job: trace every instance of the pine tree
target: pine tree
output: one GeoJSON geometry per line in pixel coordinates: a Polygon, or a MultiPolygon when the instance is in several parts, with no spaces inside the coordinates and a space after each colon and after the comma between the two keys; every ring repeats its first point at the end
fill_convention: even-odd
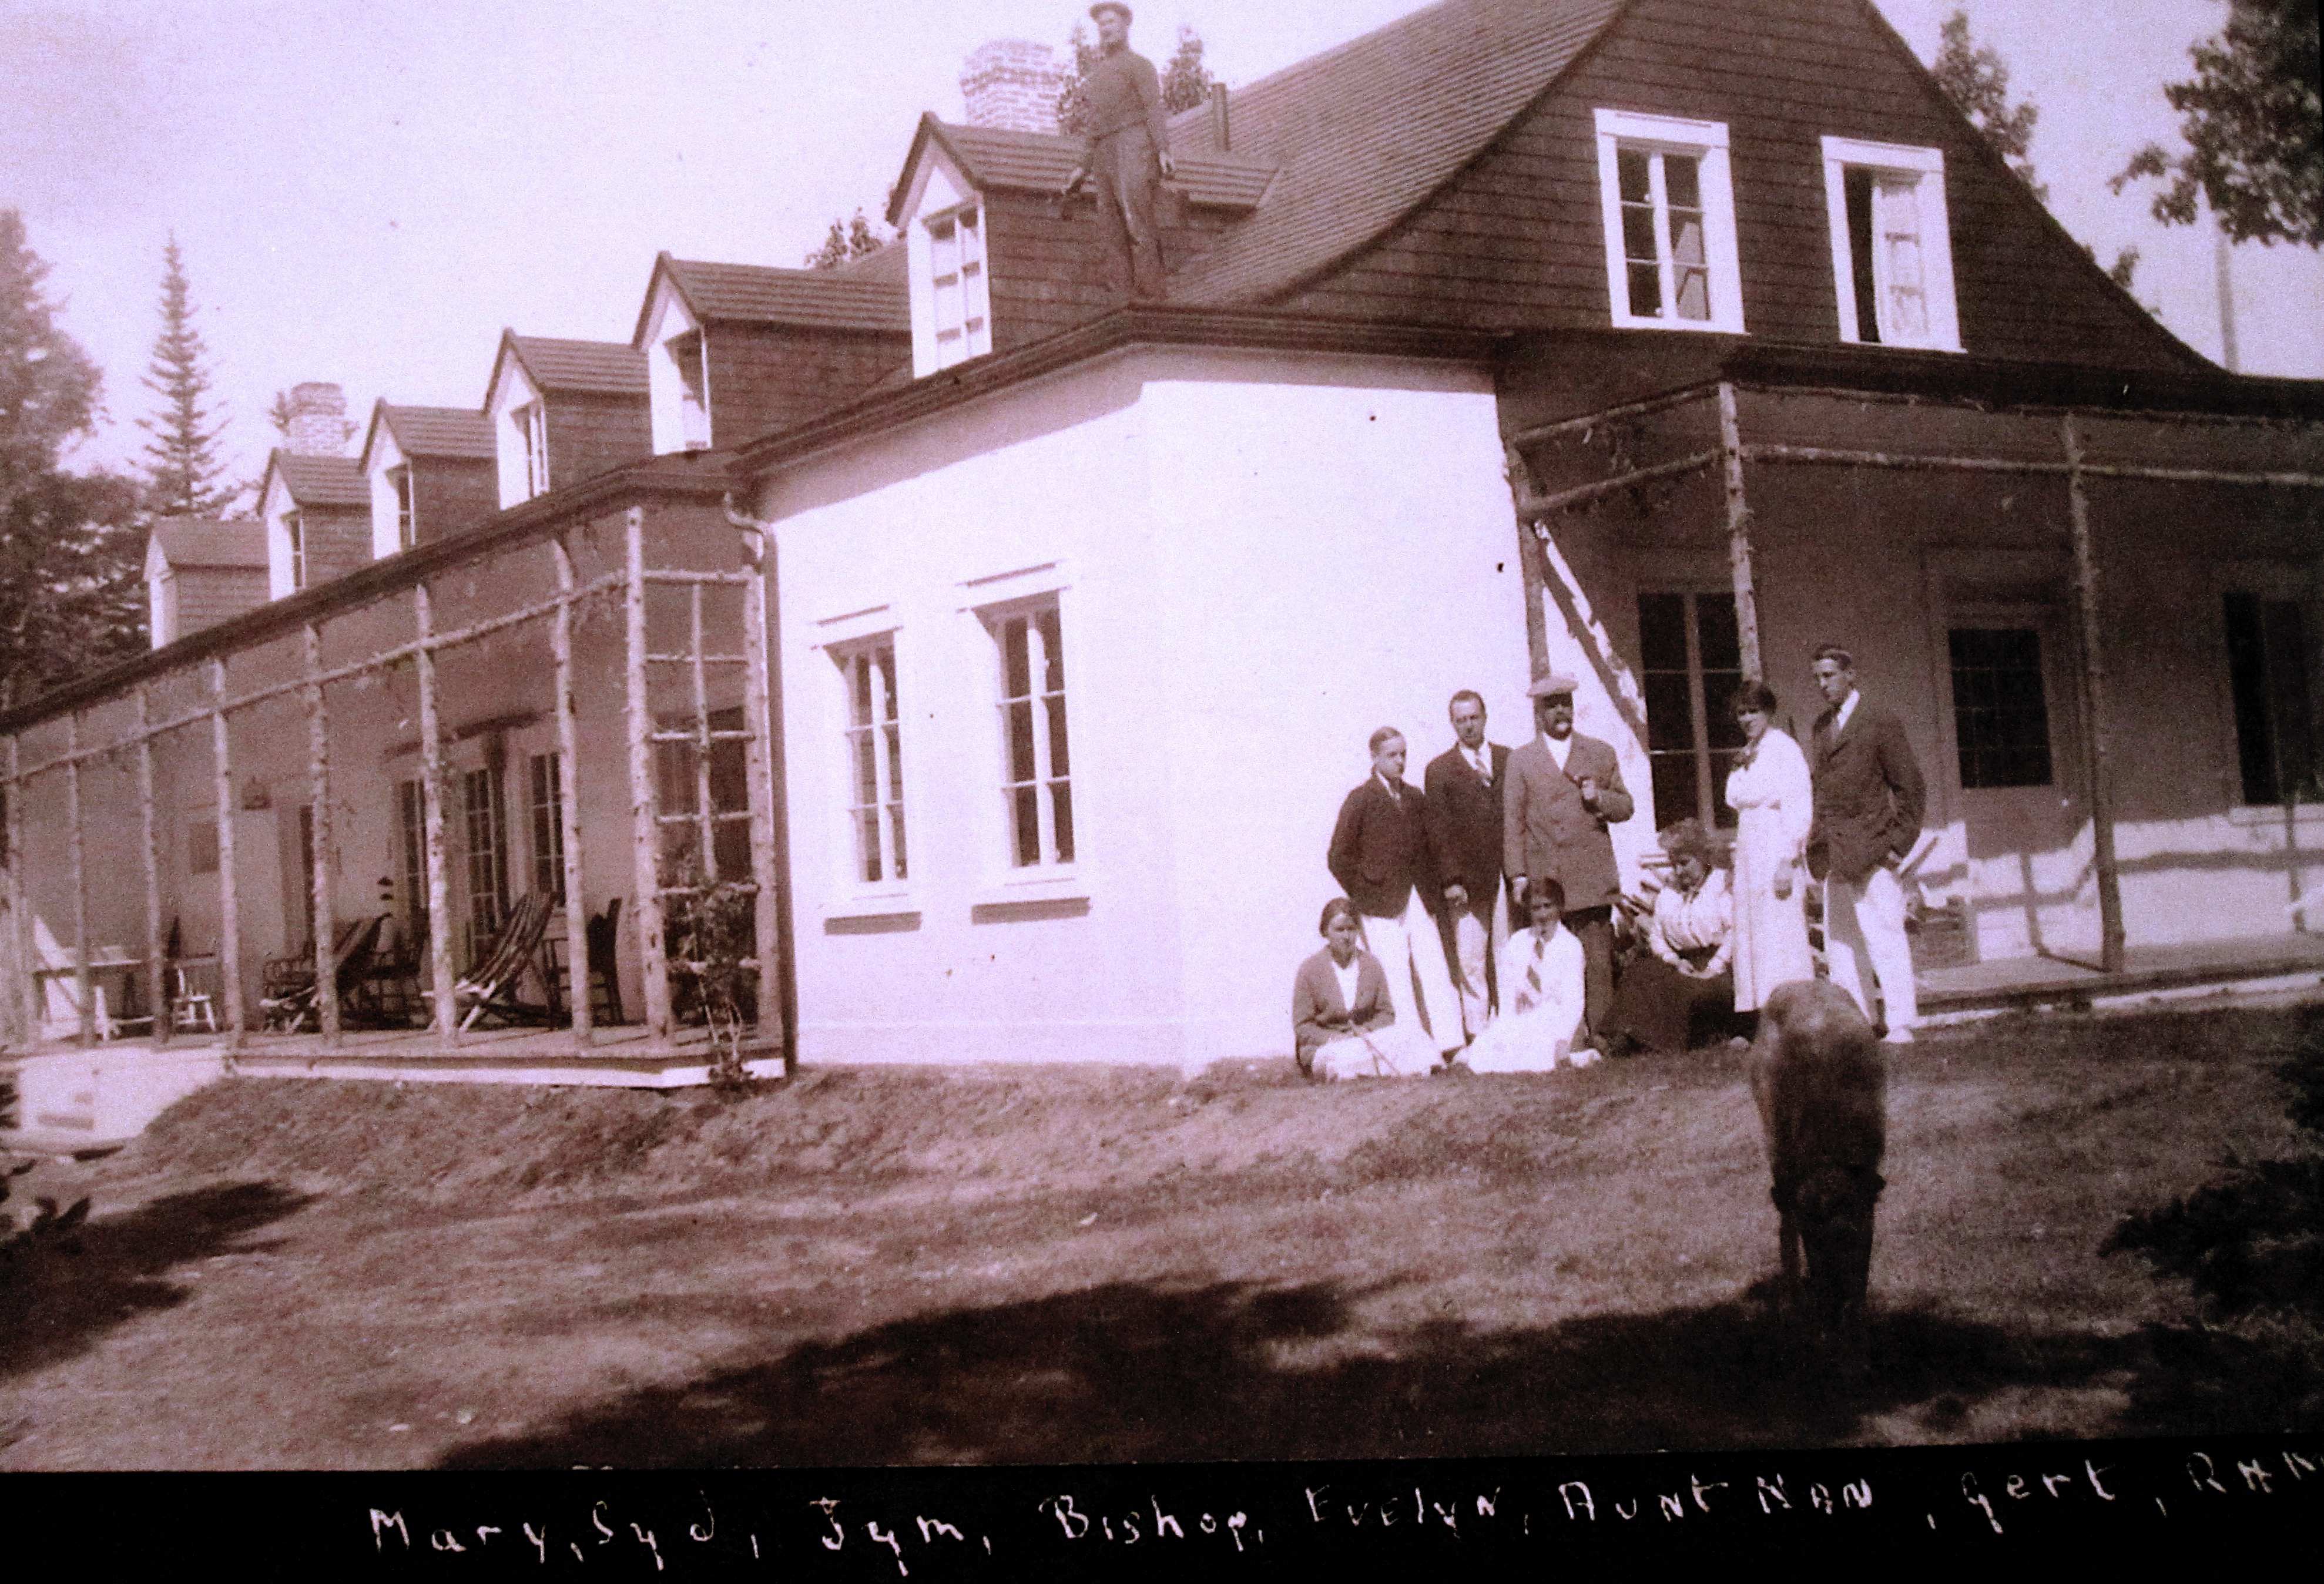
{"type": "Polygon", "coordinates": [[[208,364],[208,352],[198,328],[180,250],[173,234],[166,245],[161,309],[162,324],[143,384],[163,401],[159,415],[137,421],[154,439],[148,447],[146,508],[155,515],[214,516],[232,502],[239,492],[232,486],[220,488],[228,468],[217,452],[226,416],[210,400],[211,372],[208,364]]]}
{"type": "MultiPolygon", "coordinates": [[[[1204,62],[1204,41],[1192,27],[1181,25],[1174,54],[1159,73],[1165,115],[1174,114],[1200,106],[1206,98],[1212,79],[1204,62]]],[[[1065,134],[1078,135],[1085,130],[1086,103],[1084,83],[1102,55],[1086,23],[1076,23],[1067,42],[1073,60],[1070,74],[1060,92],[1056,110],[1058,128],[1065,134]]]]}
{"type": "Polygon", "coordinates": [[[2039,117],[2039,108],[2030,101],[2012,106],[2008,100],[2009,69],[1994,48],[1971,44],[1968,15],[1957,9],[1941,26],[1941,47],[1930,68],[1940,87],[2015,174],[2046,202],[2047,188],[2038,181],[2029,155],[2031,137],[2039,117]]]}
{"type": "Polygon", "coordinates": [[[142,533],[134,523],[137,490],[131,481],[101,474],[84,475],[65,472],[60,463],[68,443],[93,432],[102,380],[95,364],[55,323],[54,308],[42,289],[48,267],[30,250],[18,212],[0,209],[0,709],[12,708],[60,682],[130,657],[145,646],[142,533]]]}
{"type": "Polygon", "coordinates": [[[890,238],[880,235],[860,207],[849,220],[833,219],[823,244],[807,255],[805,262],[808,268],[829,269],[880,250],[890,238]]]}

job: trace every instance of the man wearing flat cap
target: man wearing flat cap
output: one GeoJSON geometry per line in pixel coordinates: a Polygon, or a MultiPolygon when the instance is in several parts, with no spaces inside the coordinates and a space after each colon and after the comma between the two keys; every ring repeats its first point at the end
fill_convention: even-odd
{"type": "Polygon", "coordinates": [[[1635,806],[1622,781],[1616,752],[1609,744],[1573,731],[1575,679],[1554,673],[1538,677],[1529,687],[1539,731],[1536,738],[1510,752],[1504,791],[1504,865],[1522,906],[1528,880],[1552,877],[1559,881],[1567,898],[1563,924],[1582,943],[1585,957],[1584,1016],[1591,1039],[1602,1039],[1613,997],[1612,907],[1621,889],[1609,825],[1630,818],[1635,806]]]}
{"type": "Polygon", "coordinates": [[[1105,236],[1109,282],[1117,297],[1134,301],[1159,301],[1167,295],[1157,214],[1160,181],[1176,171],[1168,149],[1159,78],[1151,61],[1128,49],[1131,9],[1115,0],[1102,0],[1089,10],[1099,34],[1101,57],[1083,80],[1088,151],[1059,196],[1068,199],[1085,180],[1094,175],[1100,223],[1105,236]]]}

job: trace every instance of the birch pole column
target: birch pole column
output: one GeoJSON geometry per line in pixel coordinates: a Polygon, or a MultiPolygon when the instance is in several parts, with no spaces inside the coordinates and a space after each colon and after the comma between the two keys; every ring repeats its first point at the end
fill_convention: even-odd
{"type": "Polygon", "coordinates": [[[573,657],[573,608],[576,579],[570,549],[562,537],[551,539],[558,594],[552,631],[556,722],[559,759],[558,817],[567,936],[567,990],[572,1036],[576,1048],[586,1049],[594,1037],[587,931],[588,916],[584,895],[583,835],[578,810],[579,772],[573,657]]]}
{"type": "Polygon", "coordinates": [[[153,1045],[167,1045],[173,1030],[174,1010],[162,925],[162,905],[155,800],[152,726],[150,687],[138,689],[137,788],[140,812],[140,854],[144,889],[147,958],[150,987],[151,1035],[153,1045]]]}
{"type": "Polygon", "coordinates": [[[322,673],[320,625],[309,623],[303,629],[304,697],[309,751],[311,865],[309,879],[313,901],[316,998],[320,1032],[327,1046],[339,1044],[340,1011],[337,991],[337,926],[331,878],[337,868],[330,806],[328,722],[322,673]]]}
{"type": "Polygon", "coordinates": [[[654,778],[653,727],[649,690],[642,509],[632,506],[625,511],[625,703],[634,885],[638,893],[635,916],[640,943],[647,1036],[650,1048],[667,1049],[671,1031],[670,1003],[659,861],[659,831],[654,778]]]}
{"type": "Polygon", "coordinates": [[[244,989],[241,970],[235,829],[237,799],[234,778],[226,712],[227,672],[224,659],[212,659],[209,668],[213,705],[210,715],[212,737],[218,853],[219,897],[219,962],[229,1048],[239,1047],[244,1026],[244,989]]]}
{"type": "Polygon", "coordinates": [[[35,959],[27,891],[23,880],[24,860],[22,807],[24,783],[20,778],[20,745],[14,735],[7,741],[5,825],[7,901],[10,914],[11,944],[16,977],[15,988],[23,1018],[23,1039],[28,1047],[40,1039],[45,1011],[40,984],[34,973],[35,959]]]}
{"type": "Polygon", "coordinates": [[[458,1041],[456,1001],[450,935],[449,889],[445,862],[441,731],[433,641],[432,601],[426,583],[414,585],[415,661],[419,699],[423,817],[422,826],[434,1025],[438,1037],[449,1045],[458,1041]]]}
{"type": "Polygon", "coordinates": [[[1750,534],[1751,514],[1746,493],[1737,396],[1732,382],[1721,382],[1718,388],[1718,410],[1729,554],[1741,665],[1744,675],[1754,681],[1764,680],[1750,534]]]}
{"type": "Polygon", "coordinates": [[[749,825],[754,897],[754,935],[758,961],[758,1032],[763,1039],[771,1034],[781,1039],[787,1054],[791,1047],[780,995],[780,897],[778,891],[778,852],[773,803],[772,711],[767,602],[772,595],[765,565],[766,538],[752,548],[749,561],[754,577],[742,587],[746,769],[749,788],[749,825]]]}
{"type": "Polygon", "coordinates": [[[2078,622],[2080,639],[2082,712],[2088,743],[2087,767],[2101,927],[2101,967],[2111,975],[2124,971],[2127,951],[2115,839],[2103,635],[2099,612],[2098,572],[2089,519],[2080,437],[2073,413],[2061,419],[2061,437],[2066,459],[2078,622]]]}
{"type": "Polygon", "coordinates": [[[71,884],[78,1023],[78,1040],[86,1047],[96,1044],[97,1031],[85,877],[85,843],[81,787],[79,715],[76,712],[67,716],[68,737],[67,781],[69,875],[71,884]]]}

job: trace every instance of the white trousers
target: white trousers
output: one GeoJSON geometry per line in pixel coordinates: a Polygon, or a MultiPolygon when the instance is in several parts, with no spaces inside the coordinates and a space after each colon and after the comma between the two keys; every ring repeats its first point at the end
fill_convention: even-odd
{"type": "Polygon", "coordinates": [[[1361,916],[1366,947],[1380,962],[1387,981],[1389,1000],[1398,1025],[1428,1030],[1439,1052],[1458,1052],[1463,1045],[1459,1000],[1452,984],[1437,926],[1415,889],[1401,918],[1361,916]],[[1414,1003],[1414,981],[1416,978],[1427,1017],[1414,1003]]]}
{"type": "Polygon", "coordinates": [[[1312,1054],[1314,1075],[1321,1082],[1336,1082],[1368,1078],[1419,1077],[1438,1064],[1438,1055],[1425,1032],[1400,1022],[1375,1031],[1345,1036],[1328,1041],[1312,1054]]]}
{"type": "Polygon", "coordinates": [[[1893,870],[1877,868],[1860,885],[1829,878],[1825,883],[1825,946],[1831,978],[1856,1001],[1868,1022],[1876,1019],[1865,985],[1876,981],[1885,1009],[1889,1039],[1908,1041],[1918,1021],[1917,990],[1905,922],[1905,907],[1902,889],[1893,870]]]}
{"type": "Polygon", "coordinates": [[[1509,923],[1505,886],[1495,883],[1490,931],[1468,907],[1454,910],[1453,921],[1455,956],[1450,966],[1457,976],[1463,1026],[1471,1040],[1483,1033],[1493,1018],[1493,1001],[1489,975],[1489,964],[1497,960],[1508,938],[1509,923]]]}

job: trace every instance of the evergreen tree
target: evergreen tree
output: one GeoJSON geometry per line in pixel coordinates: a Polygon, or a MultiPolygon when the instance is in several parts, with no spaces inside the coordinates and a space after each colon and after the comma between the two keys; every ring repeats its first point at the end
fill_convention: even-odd
{"type": "MultiPolygon", "coordinates": [[[[1192,27],[1181,26],[1174,55],[1159,72],[1163,107],[1167,115],[1194,107],[1204,102],[1212,79],[1204,62],[1204,41],[1192,27]]],[[[1077,136],[1086,128],[1086,101],[1083,82],[1102,57],[1102,51],[1086,24],[1076,23],[1067,43],[1074,60],[1070,74],[1059,96],[1056,119],[1061,132],[1077,136]]]]}
{"type": "Polygon", "coordinates": [[[155,515],[215,516],[240,493],[234,486],[219,487],[228,469],[217,451],[226,419],[211,401],[208,350],[197,327],[180,249],[172,235],[166,245],[161,309],[162,324],[143,384],[163,401],[159,415],[137,421],[155,439],[146,447],[148,481],[145,505],[155,515]]]}
{"type": "Polygon", "coordinates": [[[890,240],[868,220],[861,207],[847,220],[833,219],[823,245],[807,254],[804,262],[810,268],[829,269],[877,251],[890,240]]]}
{"type": "Polygon", "coordinates": [[[2117,192],[2133,180],[2163,177],[2169,184],[2153,198],[2153,214],[2166,225],[2195,224],[2201,198],[2231,240],[2287,241],[2324,249],[2324,95],[2319,94],[2319,0],[2233,0],[2226,30],[2191,48],[2195,79],[2165,85],[2163,92],[2181,115],[2186,151],[2174,156],[2157,144],[2145,146],[2109,184],[2117,192]]]}
{"type": "Polygon", "coordinates": [[[1940,87],[2007,165],[2045,202],[2047,188],[2037,180],[2030,155],[2030,141],[2039,116],[2038,107],[2029,101],[2013,106],[2008,99],[2009,70],[1995,49],[1972,44],[1967,14],[1958,9],[1941,25],[1941,47],[1930,68],[1940,87]]]}
{"type": "Polygon", "coordinates": [[[60,465],[66,447],[94,431],[101,380],[94,362],[55,325],[55,309],[42,290],[48,266],[29,249],[20,215],[0,209],[0,710],[14,707],[60,682],[130,657],[144,647],[143,536],[134,522],[138,490],[131,481],[101,474],[72,474],[60,465]]]}

